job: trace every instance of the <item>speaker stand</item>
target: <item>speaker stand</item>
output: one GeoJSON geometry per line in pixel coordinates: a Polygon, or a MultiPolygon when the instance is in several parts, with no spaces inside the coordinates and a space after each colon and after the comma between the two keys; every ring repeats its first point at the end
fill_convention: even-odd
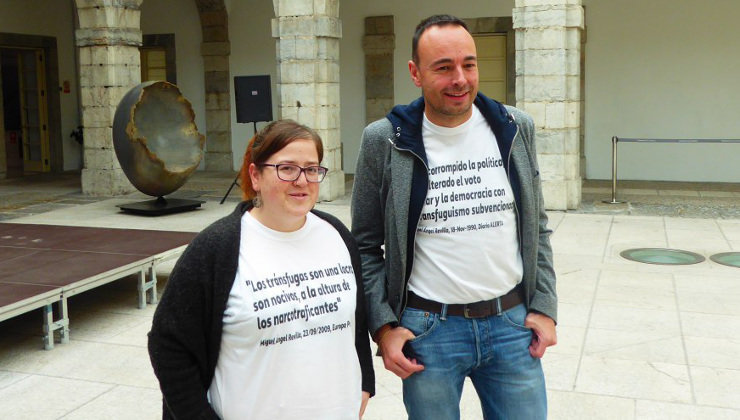
{"type": "MultiPolygon", "coordinates": [[[[240,170],[229,187],[226,193],[222,199],[221,200],[219,204],[223,204],[230,193],[234,186],[240,186],[238,182],[239,177],[241,173],[241,170],[240,170]]],[[[253,123],[253,130],[255,136],[257,132],[257,128],[256,121],[252,121],[253,123]]],[[[244,170],[243,166],[241,169],[244,170]]]]}
{"type": "Polygon", "coordinates": [[[221,200],[219,204],[223,204],[230,193],[234,186],[239,186],[238,179],[241,173],[241,171],[239,171],[228,189],[226,193],[221,200]]]}

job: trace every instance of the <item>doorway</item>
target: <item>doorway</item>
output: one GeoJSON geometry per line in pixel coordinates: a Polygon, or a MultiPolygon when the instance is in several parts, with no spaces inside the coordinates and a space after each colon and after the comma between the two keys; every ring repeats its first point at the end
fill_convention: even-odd
{"type": "Polygon", "coordinates": [[[476,44],[478,56],[479,74],[479,91],[505,104],[516,105],[515,38],[512,16],[502,17],[482,17],[465,19],[476,44]]]}
{"type": "Polygon", "coordinates": [[[175,34],[144,34],[142,38],[143,44],[140,48],[141,74],[141,81],[165,81],[177,85],[175,34]]]}
{"type": "Polygon", "coordinates": [[[0,48],[0,66],[3,97],[3,146],[5,150],[7,177],[19,177],[29,173],[40,172],[51,171],[50,156],[48,110],[48,99],[45,69],[45,55],[42,48],[0,48]]]}
{"type": "Polygon", "coordinates": [[[479,91],[489,97],[502,103],[507,103],[507,94],[508,90],[507,81],[507,37],[506,33],[500,33],[496,34],[472,34],[476,45],[479,73],[479,91]]]}

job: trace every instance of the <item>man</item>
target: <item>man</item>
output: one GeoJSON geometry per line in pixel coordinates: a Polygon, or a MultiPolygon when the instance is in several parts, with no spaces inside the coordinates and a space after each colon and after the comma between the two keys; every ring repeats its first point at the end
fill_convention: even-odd
{"type": "Polygon", "coordinates": [[[556,296],[552,254],[536,159],[533,123],[528,115],[478,94],[478,73],[475,44],[463,20],[440,14],[423,20],[417,27],[412,44],[412,59],[408,64],[412,81],[422,90],[423,97],[405,106],[396,106],[386,117],[366,127],[356,170],[352,204],[353,232],[361,249],[369,328],[383,358],[385,367],[403,379],[404,404],[411,420],[457,419],[464,377],[470,377],[479,395],[485,419],[539,419],[547,417],[545,385],[540,359],[548,346],[555,345],[556,296]]]}

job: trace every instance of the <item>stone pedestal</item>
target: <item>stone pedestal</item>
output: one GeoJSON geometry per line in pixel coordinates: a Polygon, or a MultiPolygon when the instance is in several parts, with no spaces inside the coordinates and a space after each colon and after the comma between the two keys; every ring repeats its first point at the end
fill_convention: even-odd
{"type": "Polygon", "coordinates": [[[131,192],[135,190],[121,169],[113,149],[112,134],[113,119],[118,102],[131,87],[139,84],[141,79],[139,47],[142,41],[140,26],[140,7],[142,0],[75,0],[80,26],[75,32],[76,44],[79,48],[82,121],[84,128],[84,164],[81,180],[83,193],[98,196],[113,196],[131,192]]]}
{"type": "Polygon", "coordinates": [[[339,49],[339,41],[341,37],[341,24],[339,20],[339,0],[327,0],[319,2],[311,0],[275,0],[274,5],[276,18],[272,20],[272,34],[276,41],[278,72],[277,90],[280,103],[279,112],[280,118],[290,118],[315,129],[322,138],[324,146],[323,165],[329,168],[329,173],[321,185],[319,200],[332,200],[344,194],[344,174],[342,170],[342,149],[340,131],[339,49]]]}
{"type": "Polygon", "coordinates": [[[584,18],[581,0],[516,0],[516,6],[513,11],[513,24],[516,34],[516,90],[517,106],[532,115],[537,129],[537,150],[546,209],[554,210],[576,209],[581,202],[581,189],[579,141],[581,104],[580,81],[581,32],[584,26],[584,18]]]}

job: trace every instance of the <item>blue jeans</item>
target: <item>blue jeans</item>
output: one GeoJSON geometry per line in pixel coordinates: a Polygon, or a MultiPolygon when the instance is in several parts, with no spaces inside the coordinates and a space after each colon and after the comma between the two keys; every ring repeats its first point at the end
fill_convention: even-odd
{"type": "Polygon", "coordinates": [[[528,347],[532,338],[532,331],[523,325],[527,313],[525,305],[521,304],[497,316],[473,319],[443,314],[435,314],[412,308],[405,308],[400,324],[413,332],[417,337],[408,343],[415,353],[418,362],[426,366],[423,371],[413,374],[403,381],[403,396],[409,420],[456,420],[460,418],[459,404],[465,377],[470,377],[480,399],[485,420],[500,419],[523,419],[530,420],[545,419],[547,415],[547,402],[544,376],[540,360],[531,356],[528,347]]]}

